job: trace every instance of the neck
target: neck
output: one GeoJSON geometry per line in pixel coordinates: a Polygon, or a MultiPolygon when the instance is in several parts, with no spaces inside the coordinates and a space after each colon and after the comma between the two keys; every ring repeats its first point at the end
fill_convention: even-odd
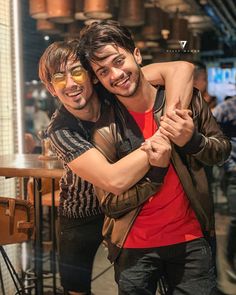
{"type": "Polygon", "coordinates": [[[155,101],[156,93],[156,88],[154,87],[141,75],[139,85],[134,95],[129,97],[117,96],[117,99],[130,111],[139,112],[141,113],[146,112],[152,109],[154,105],[155,101]]]}
{"type": "Polygon", "coordinates": [[[101,103],[96,93],[94,93],[91,98],[90,100],[84,108],[79,110],[71,109],[70,109],[65,106],[69,112],[73,114],[76,118],[86,121],[96,122],[99,119],[100,115],[101,103]]]}

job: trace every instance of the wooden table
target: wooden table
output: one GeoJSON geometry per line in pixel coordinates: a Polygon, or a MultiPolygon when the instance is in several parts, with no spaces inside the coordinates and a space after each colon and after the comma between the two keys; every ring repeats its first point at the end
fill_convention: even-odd
{"type": "MultiPolygon", "coordinates": [[[[35,264],[35,273],[37,278],[36,283],[36,294],[41,295],[43,294],[43,281],[42,248],[42,204],[41,181],[42,177],[52,179],[52,186],[54,183],[54,179],[62,177],[63,171],[63,167],[61,161],[53,159],[49,159],[45,160],[39,159],[39,155],[33,154],[15,154],[11,155],[4,155],[0,156],[0,176],[9,177],[33,177],[35,182],[37,186],[35,190],[35,226],[36,230],[35,241],[35,251],[36,255],[35,264]]],[[[54,207],[54,192],[52,192],[53,200],[53,205],[54,207]]],[[[55,238],[55,234],[54,230],[52,234],[55,238]]],[[[55,289],[56,288],[54,285],[54,294],[56,294],[55,289]]],[[[52,212],[54,212],[53,207],[52,212]]],[[[55,286],[55,280],[54,283],[55,286]]]]}
{"type": "Polygon", "coordinates": [[[13,177],[32,177],[39,178],[43,177],[48,178],[60,178],[63,173],[63,169],[61,161],[53,159],[53,160],[47,159],[49,160],[40,160],[39,157],[41,155],[31,154],[15,154],[11,155],[0,155],[0,176],[13,177]]]}

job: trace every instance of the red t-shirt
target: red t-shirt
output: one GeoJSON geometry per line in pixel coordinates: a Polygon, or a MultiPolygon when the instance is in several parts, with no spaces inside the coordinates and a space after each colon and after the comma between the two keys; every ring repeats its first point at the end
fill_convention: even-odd
{"type": "MultiPolygon", "coordinates": [[[[144,204],[131,229],[124,244],[124,248],[147,248],[165,246],[189,241],[203,236],[200,225],[191,207],[178,176],[172,164],[170,164],[169,168],[160,191],[153,196],[144,204]]],[[[134,118],[143,133],[145,139],[152,136],[157,129],[156,123],[153,117],[153,110],[143,113],[129,112],[134,118]]]]}

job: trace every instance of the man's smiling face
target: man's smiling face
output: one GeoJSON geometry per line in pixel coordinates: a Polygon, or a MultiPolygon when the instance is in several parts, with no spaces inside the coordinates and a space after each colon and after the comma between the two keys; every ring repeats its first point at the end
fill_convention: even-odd
{"type": "Polygon", "coordinates": [[[140,76],[141,71],[139,65],[142,60],[139,50],[136,48],[133,54],[127,51],[120,47],[113,45],[106,45],[96,52],[96,56],[98,57],[98,61],[91,62],[91,65],[97,77],[106,89],[118,97],[131,97],[135,94],[139,84],[140,76]]]}

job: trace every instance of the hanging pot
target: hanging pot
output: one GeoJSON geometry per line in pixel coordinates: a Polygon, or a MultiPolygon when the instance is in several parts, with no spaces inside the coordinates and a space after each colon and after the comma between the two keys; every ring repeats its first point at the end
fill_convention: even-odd
{"type": "Polygon", "coordinates": [[[118,18],[120,23],[125,26],[130,26],[130,27],[143,25],[145,21],[145,16],[144,1],[140,0],[128,0],[130,1],[125,0],[121,0],[120,3],[119,12],[119,16],[118,18]]]}
{"type": "Polygon", "coordinates": [[[48,18],[52,21],[58,23],[69,23],[74,21],[74,12],[75,10],[74,3],[75,5],[74,0],[47,0],[47,4],[48,18]]]}
{"type": "Polygon", "coordinates": [[[84,13],[87,18],[100,19],[108,19],[113,17],[112,12],[113,8],[112,1],[108,0],[85,0],[84,3],[84,13]]]}

